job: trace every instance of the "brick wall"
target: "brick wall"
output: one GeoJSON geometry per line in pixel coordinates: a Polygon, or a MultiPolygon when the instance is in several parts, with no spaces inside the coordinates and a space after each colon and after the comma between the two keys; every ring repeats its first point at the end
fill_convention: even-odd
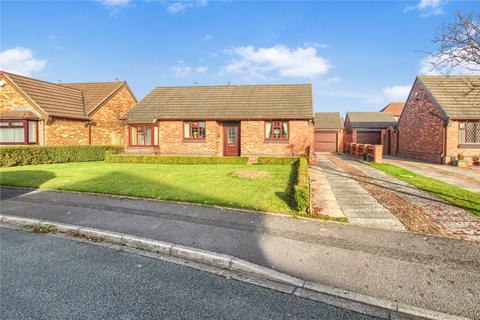
{"type": "Polygon", "coordinates": [[[339,153],[343,153],[344,152],[345,140],[344,130],[342,129],[341,128],[338,132],[337,149],[339,153]]]}
{"type": "Polygon", "coordinates": [[[91,118],[94,123],[91,129],[91,145],[102,145],[121,144],[124,139],[124,125],[120,118],[124,113],[129,111],[136,103],[135,99],[131,94],[126,85],[125,85],[112,97],[102,106],[97,111],[92,114],[91,118]]]}
{"type": "Polygon", "coordinates": [[[441,164],[443,152],[444,126],[443,114],[434,104],[428,93],[423,86],[417,82],[414,86],[411,95],[406,103],[404,110],[398,124],[399,136],[399,146],[398,155],[404,157],[428,161],[441,164]]]}
{"type": "Polygon", "coordinates": [[[254,160],[259,156],[290,156],[304,154],[309,147],[313,152],[313,125],[307,120],[289,120],[289,139],[285,142],[271,142],[265,141],[265,121],[251,120],[248,121],[241,121],[241,154],[244,156],[248,156],[254,160]]]}
{"type": "Polygon", "coordinates": [[[68,119],[54,118],[45,124],[45,145],[49,146],[66,145],[88,145],[89,141],[88,136],[88,126],[86,120],[76,120],[68,119]]]}

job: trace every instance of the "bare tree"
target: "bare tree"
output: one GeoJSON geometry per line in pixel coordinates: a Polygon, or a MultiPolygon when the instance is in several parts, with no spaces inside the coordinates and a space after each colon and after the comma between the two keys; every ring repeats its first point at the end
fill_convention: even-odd
{"type": "Polygon", "coordinates": [[[457,72],[471,74],[480,74],[480,13],[470,13],[463,15],[457,11],[454,23],[449,23],[438,29],[432,41],[438,45],[438,49],[434,52],[429,53],[431,56],[426,61],[431,67],[431,71],[435,70],[447,74],[453,72],[457,72]]]}

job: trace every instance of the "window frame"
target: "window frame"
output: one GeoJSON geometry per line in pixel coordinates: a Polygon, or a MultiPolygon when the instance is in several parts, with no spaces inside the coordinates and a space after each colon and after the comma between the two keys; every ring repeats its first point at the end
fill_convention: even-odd
{"type": "Polygon", "coordinates": [[[479,140],[480,133],[479,135],[480,129],[480,120],[473,120],[469,121],[460,121],[458,125],[458,132],[459,130],[458,137],[459,145],[480,145],[480,138],[479,140]],[[466,141],[467,137],[467,124],[469,123],[473,123],[474,125],[474,130],[473,134],[474,138],[474,142],[468,142],[466,141]],[[464,141],[461,141],[460,136],[461,138],[461,133],[463,130],[463,135],[465,139],[464,141]],[[462,129],[462,125],[464,126],[462,129]]]}
{"type": "Polygon", "coordinates": [[[183,123],[182,129],[183,141],[187,142],[192,141],[198,141],[202,142],[206,140],[206,132],[207,134],[206,125],[206,121],[202,120],[184,120],[183,123]],[[201,126],[200,123],[204,123],[204,135],[202,138],[201,136],[197,137],[192,137],[193,135],[192,133],[194,128],[197,128],[200,135],[200,130],[201,126]],[[189,129],[190,137],[186,137],[185,134],[185,126],[188,122],[189,126],[189,129]]]}
{"type": "Polygon", "coordinates": [[[0,145],[38,145],[39,143],[39,124],[38,126],[39,121],[37,120],[23,119],[0,119],[0,126],[0,130],[3,128],[23,128],[24,130],[24,138],[23,142],[1,142],[0,140],[0,145]],[[30,141],[30,132],[29,123],[31,122],[35,122],[36,124],[36,130],[35,135],[36,137],[35,142],[30,141]],[[22,125],[11,125],[13,124],[10,124],[15,122],[22,122],[22,125]],[[9,124],[5,126],[6,125],[1,125],[4,122],[8,122],[9,124]]]}
{"type": "Polygon", "coordinates": [[[152,147],[156,147],[159,145],[158,140],[158,138],[156,142],[155,139],[155,128],[159,126],[152,124],[130,124],[128,128],[128,146],[131,147],[146,147],[148,148],[152,147]],[[137,144],[132,144],[132,129],[133,127],[137,128],[137,144]],[[138,144],[138,136],[139,128],[143,128],[139,131],[144,133],[144,144],[138,144]],[[151,129],[151,136],[150,140],[151,144],[146,144],[147,140],[146,139],[146,131],[147,127],[151,129]]]}
{"type": "Polygon", "coordinates": [[[264,142],[287,142],[289,141],[290,133],[290,121],[288,120],[280,120],[276,119],[278,120],[268,120],[264,121],[264,131],[263,129],[264,135],[264,142]],[[280,123],[280,138],[274,138],[273,136],[273,132],[275,128],[278,128],[278,126],[274,126],[275,121],[280,123]],[[286,138],[283,138],[283,123],[287,122],[287,131],[286,138]],[[267,137],[266,129],[267,129],[267,123],[271,123],[270,133],[271,137],[267,137]]]}

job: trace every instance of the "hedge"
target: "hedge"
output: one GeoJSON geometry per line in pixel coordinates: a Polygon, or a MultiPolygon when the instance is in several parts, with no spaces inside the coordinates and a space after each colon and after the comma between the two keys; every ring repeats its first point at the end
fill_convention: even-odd
{"type": "Polygon", "coordinates": [[[159,164],[246,164],[248,160],[248,157],[225,157],[203,156],[173,156],[151,155],[117,155],[111,154],[107,155],[105,161],[111,163],[136,163],[159,164]]]}
{"type": "Polygon", "coordinates": [[[123,147],[117,146],[4,146],[0,148],[0,167],[6,167],[26,165],[44,164],[72,162],[101,161],[105,159],[106,153],[117,153],[124,149],[123,147]]]}
{"type": "Polygon", "coordinates": [[[262,157],[258,157],[258,164],[263,165],[292,165],[296,163],[299,158],[297,157],[274,157],[272,156],[268,157],[264,156],[262,157]]]}
{"type": "Polygon", "coordinates": [[[308,162],[305,157],[300,157],[294,164],[294,173],[293,184],[290,191],[290,197],[292,201],[295,208],[300,212],[307,212],[310,206],[310,186],[309,179],[308,162]]]}

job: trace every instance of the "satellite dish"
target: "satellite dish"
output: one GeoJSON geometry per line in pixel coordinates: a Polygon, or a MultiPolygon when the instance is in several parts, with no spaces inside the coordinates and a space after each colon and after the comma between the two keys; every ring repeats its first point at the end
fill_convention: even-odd
{"type": "Polygon", "coordinates": [[[6,84],[7,83],[3,80],[0,80],[0,87],[4,87],[6,84]]]}

